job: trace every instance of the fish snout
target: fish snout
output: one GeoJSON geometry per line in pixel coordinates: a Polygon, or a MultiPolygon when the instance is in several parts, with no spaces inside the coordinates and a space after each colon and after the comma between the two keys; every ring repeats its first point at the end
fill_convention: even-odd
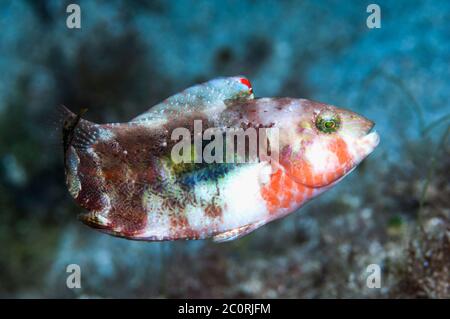
{"type": "Polygon", "coordinates": [[[342,134],[356,138],[359,138],[364,136],[371,132],[371,131],[375,125],[375,123],[367,118],[356,113],[351,111],[345,110],[341,110],[340,115],[342,126],[342,134]]]}
{"type": "Polygon", "coordinates": [[[342,124],[342,128],[339,134],[346,142],[350,154],[353,160],[354,166],[358,165],[366,157],[376,148],[380,140],[378,133],[374,130],[375,122],[363,116],[351,111],[340,109],[340,115],[342,124]]]}

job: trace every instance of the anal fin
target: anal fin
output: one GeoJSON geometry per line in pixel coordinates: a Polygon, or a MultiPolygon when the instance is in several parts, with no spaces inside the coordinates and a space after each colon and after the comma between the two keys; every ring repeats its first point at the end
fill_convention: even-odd
{"type": "Polygon", "coordinates": [[[213,241],[218,243],[231,241],[242,237],[246,235],[260,227],[265,224],[265,221],[260,221],[253,223],[249,224],[226,231],[218,234],[212,237],[213,241]]]}

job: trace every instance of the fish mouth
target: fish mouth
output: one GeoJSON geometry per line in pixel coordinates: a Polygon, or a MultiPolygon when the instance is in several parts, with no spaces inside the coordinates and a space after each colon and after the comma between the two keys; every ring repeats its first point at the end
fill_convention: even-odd
{"type": "Polygon", "coordinates": [[[367,131],[366,132],[365,136],[363,136],[367,141],[368,142],[373,145],[374,148],[378,145],[380,140],[379,135],[374,128],[375,127],[375,123],[371,121],[370,120],[370,125],[367,131]]]}
{"type": "Polygon", "coordinates": [[[379,144],[380,140],[379,134],[374,130],[370,132],[363,137],[367,143],[368,143],[374,148],[379,144]]]}
{"type": "Polygon", "coordinates": [[[363,159],[366,157],[371,153],[374,151],[374,150],[378,145],[380,141],[380,137],[379,135],[374,128],[375,124],[372,121],[370,127],[366,130],[365,134],[357,140],[357,152],[361,161],[363,159]]]}

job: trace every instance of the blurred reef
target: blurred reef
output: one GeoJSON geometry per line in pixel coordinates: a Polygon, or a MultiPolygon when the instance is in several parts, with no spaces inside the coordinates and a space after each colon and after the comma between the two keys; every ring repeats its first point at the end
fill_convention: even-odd
{"type": "Polygon", "coordinates": [[[0,240],[0,297],[62,297],[67,298],[150,297],[375,298],[450,298],[450,101],[450,1],[377,1],[382,11],[382,29],[367,29],[366,24],[368,1],[280,1],[119,1],[36,1],[19,0],[0,3],[0,240]],[[144,243],[114,238],[89,229],[76,220],[80,210],[71,200],[64,184],[62,153],[57,127],[56,106],[63,103],[73,110],[88,107],[87,119],[96,122],[127,121],[168,96],[196,83],[216,77],[244,74],[251,80],[257,96],[286,96],[307,98],[352,109],[375,121],[381,137],[381,145],[359,168],[335,188],[290,216],[266,226],[247,237],[231,243],[191,242],[144,243]],[[81,6],[83,28],[70,30],[66,26],[66,6],[73,2],[81,6]],[[66,265],[78,263],[82,270],[82,289],[66,288],[66,265]],[[381,290],[366,287],[367,267],[376,263],[383,269],[381,290]]]}

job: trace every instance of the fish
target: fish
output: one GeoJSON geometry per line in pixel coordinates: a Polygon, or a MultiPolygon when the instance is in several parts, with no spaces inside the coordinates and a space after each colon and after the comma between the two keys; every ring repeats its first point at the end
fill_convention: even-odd
{"type": "Polygon", "coordinates": [[[296,211],[306,203],[334,186],[358,166],[379,144],[379,136],[372,121],[352,111],[335,106],[300,98],[276,97],[256,98],[250,81],[244,75],[218,78],[196,85],[170,97],[129,121],[120,123],[97,124],[84,119],[63,106],[63,139],[65,178],[68,191],[75,201],[84,211],[79,214],[79,220],[87,225],[110,235],[133,240],[158,241],[211,239],[215,242],[224,242],[243,237],[264,225],[296,211]],[[258,153],[250,159],[250,142],[244,146],[244,152],[236,156],[238,147],[218,146],[214,151],[221,156],[219,150],[225,150],[232,161],[208,161],[199,158],[208,147],[208,139],[203,136],[199,144],[195,137],[214,129],[214,142],[232,131],[250,130],[256,131],[258,153]],[[174,157],[174,149],[180,146],[181,132],[188,132],[185,144],[192,147],[179,152],[185,160],[174,157]]]}

